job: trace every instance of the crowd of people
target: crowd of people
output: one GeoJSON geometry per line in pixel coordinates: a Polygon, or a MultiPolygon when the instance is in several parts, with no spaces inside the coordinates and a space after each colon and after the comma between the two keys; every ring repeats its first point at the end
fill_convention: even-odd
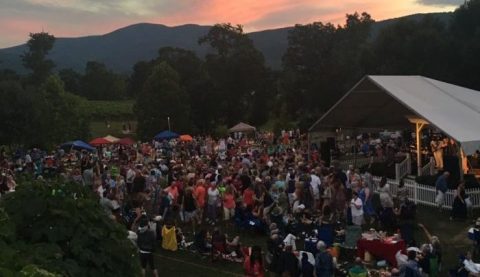
{"type": "Polygon", "coordinates": [[[56,174],[88,188],[97,194],[101,205],[109,217],[126,226],[139,248],[143,274],[148,265],[158,277],[152,254],[159,239],[163,249],[174,251],[180,248],[211,256],[212,258],[243,263],[245,276],[265,276],[267,271],[276,276],[367,276],[371,268],[364,265],[365,257],[347,257],[348,268],[343,268],[343,257],[335,250],[334,243],[342,244],[349,235],[348,225],[383,230],[404,240],[409,248],[398,254],[398,263],[390,269],[381,271],[382,276],[437,276],[430,262],[433,257],[438,265],[443,261],[439,238],[430,234],[424,225],[419,226],[425,231],[427,239],[425,244],[417,243],[414,238],[416,206],[409,200],[407,191],[402,182],[394,196],[385,177],[376,185],[368,169],[364,172],[351,166],[344,172],[336,161],[327,166],[316,151],[310,153],[306,136],[297,131],[283,132],[277,138],[271,133],[258,133],[254,136],[231,136],[216,140],[210,137],[196,137],[191,141],[171,140],[155,141],[128,146],[111,144],[102,146],[94,153],[79,149],[57,149],[49,154],[36,148],[23,153],[18,151],[12,155],[1,153],[2,178],[0,184],[0,193],[8,193],[15,190],[15,175],[27,172],[41,179],[56,174]],[[239,236],[229,236],[228,232],[263,234],[267,240],[266,247],[244,245],[239,236]],[[307,250],[307,242],[302,248],[300,242],[313,237],[317,239],[314,246],[307,250]]]}

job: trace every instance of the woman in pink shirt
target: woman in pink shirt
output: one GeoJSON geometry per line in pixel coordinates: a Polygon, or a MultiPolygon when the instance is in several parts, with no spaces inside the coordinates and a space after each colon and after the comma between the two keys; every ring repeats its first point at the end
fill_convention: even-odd
{"type": "Polygon", "coordinates": [[[225,192],[223,196],[223,204],[224,216],[224,220],[227,221],[234,217],[235,211],[235,199],[234,195],[230,186],[227,186],[225,192]]]}

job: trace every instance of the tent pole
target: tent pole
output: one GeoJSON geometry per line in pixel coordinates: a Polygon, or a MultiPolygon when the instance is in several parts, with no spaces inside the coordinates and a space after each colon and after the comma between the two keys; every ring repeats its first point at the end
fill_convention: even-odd
{"type": "Polygon", "coordinates": [[[458,142],[458,149],[457,153],[459,162],[459,173],[460,181],[464,181],[464,176],[463,159],[463,150],[460,142],[458,142]]]}
{"type": "Polygon", "coordinates": [[[421,131],[424,126],[424,123],[422,123],[416,122],[416,141],[417,159],[417,176],[421,176],[422,167],[421,154],[421,141],[420,137],[421,131]]]}

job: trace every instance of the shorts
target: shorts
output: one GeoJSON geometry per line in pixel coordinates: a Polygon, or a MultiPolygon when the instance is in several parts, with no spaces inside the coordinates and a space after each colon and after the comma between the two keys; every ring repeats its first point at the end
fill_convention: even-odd
{"type": "Polygon", "coordinates": [[[352,223],[357,226],[361,226],[363,223],[363,215],[359,215],[361,216],[352,216],[352,223]]]}
{"type": "Polygon", "coordinates": [[[141,253],[140,251],[140,261],[142,269],[146,269],[147,265],[149,265],[151,269],[151,270],[155,270],[156,268],[155,269],[153,254],[151,253],[141,253]]]}
{"type": "Polygon", "coordinates": [[[195,209],[194,211],[190,212],[184,212],[184,220],[185,222],[189,222],[193,220],[195,217],[197,213],[195,209]]]}
{"type": "Polygon", "coordinates": [[[224,212],[224,220],[229,220],[234,217],[235,213],[235,208],[224,208],[226,207],[223,208],[224,212]]]}

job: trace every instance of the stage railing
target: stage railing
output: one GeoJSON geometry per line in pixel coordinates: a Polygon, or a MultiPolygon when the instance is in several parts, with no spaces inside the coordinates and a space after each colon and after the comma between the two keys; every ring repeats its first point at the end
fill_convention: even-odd
{"type": "Polygon", "coordinates": [[[374,157],[358,157],[355,159],[356,158],[351,158],[347,159],[339,160],[339,166],[342,170],[346,170],[345,171],[349,169],[349,165],[353,165],[357,168],[360,168],[364,166],[374,162],[374,157]]]}
{"type": "Polygon", "coordinates": [[[421,176],[434,175],[435,173],[435,161],[433,157],[430,157],[430,158],[429,162],[422,167],[421,172],[421,176]]]}
{"type": "MultiPolygon", "coordinates": [[[[405,179],[404,184],[407,189],[408,194],[408,198],[413,201],[417,204],[426,206],[435,207],[438,205],[435,203],[436,193],[435,187],[419,184],[413,180],[405,179]]],[[[472,189],[466,189],[466,194],[469,196],[472,203],[472,208],[476,209],[480,208],[480,188],[474,188],[472,189]]],[[[445,196],[444,208],[451,209],[452,207],[455,195],[455,190],[448,190],[445,196]]],[[[392,195],[394,197],[396,196],[398,189],[399,181],[392,179],[387,179],[387,183],[389,184],[392,195]]],[[[381,177],[375,176],[373,178],[375,186],[375,190],[377,190],[381,177]]]]}
{"type": "Polygon", "coordinates": [[[398,163],[395,164],[395,172],[396,180],[399,180],[408,175],[411,174],[411,159],[410,154],[407,154],[405,159],[402,162],[398,163]]]}

